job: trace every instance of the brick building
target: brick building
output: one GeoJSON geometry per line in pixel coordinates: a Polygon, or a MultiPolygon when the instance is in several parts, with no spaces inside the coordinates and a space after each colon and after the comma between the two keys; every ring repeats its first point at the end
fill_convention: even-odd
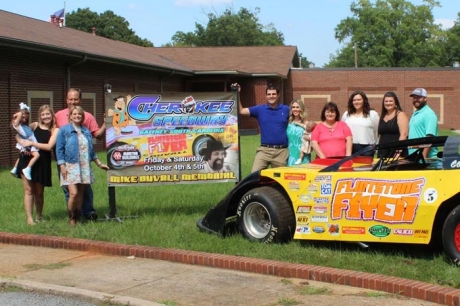
{"type": "MultiPolygon", "coordinates": [[[[301,69],[296,46],[255,47],[147,48],[131,45],[0,10],[0,98],[0,102],[5,108],[0,114],[0,140],[4,145],[0,147],[0,166],[10,166],[17,156],[13,131],[10,125],[12,115],[17,109],[19,102],[23,101],[28,103],[32,111],[31,120],[36,120],[38,107],[49,103],[55,111],[66,107],[65,94],[69,87],[81,88],[83,94],[82,107],[93,114],[101,125],[105,108],[104,85],[111,84],[113,92],[149,93],[176,92],[228,91],[232,82],[239,82],[242,87],[241,98],[244,106],[265,103],[265,89],[270,82],[280,88],[283,102],[288,103],[299,96],[305,101],[310,119],[319,120],[319,111],[326,101],[336,101],[343,113],[349,95],[356,89],[364,90],[368,94],[372,106],[380,113],[382,95],[387,91],[396,91],[406,112],[413,113],[409,94],[416,87],[425,87],[429,95],[429,103],[438,115],[441,128],[460,129],[457,101],[460,101],[460,72],[459,68],[361,69],[301,69]]],[[[251,118],[243,117],[240,122],[240,130],[251,133],[257,132],[257,122],[251,118]]],[[[96,147],[102,151],[104,142],[99,140],[96,147]]]]}

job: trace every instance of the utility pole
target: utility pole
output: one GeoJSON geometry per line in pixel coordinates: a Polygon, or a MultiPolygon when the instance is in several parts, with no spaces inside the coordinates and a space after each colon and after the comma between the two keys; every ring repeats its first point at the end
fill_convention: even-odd
{"type": "Polygon", "coordinates": [[[354,47],[354,58],[355,68],[359,67],[358,66],[358,58],[357,49],[357,45],[355,42],[354,47]]]}

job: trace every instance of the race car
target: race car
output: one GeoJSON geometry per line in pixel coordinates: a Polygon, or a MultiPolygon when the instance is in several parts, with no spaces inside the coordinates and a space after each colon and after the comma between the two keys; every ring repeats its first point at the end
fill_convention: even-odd
{"type": "Polygon", "coordinates": [[[277,242],[286,242],[290,240],[323,240],[357,242],[364,246],[376,242],[422,244],[442,244],[446,254],[456,263],[460,265],[460,185],[456,183],[460,176],[460,137],[443,136],[421,138],[370,146],[350,156],[315,160],[309,164],[296,166],[266,169],[252,173],[236,185],[216,206],[212,208],[196,223],[200,230],[225,236],[239,232],[247,239],[264,243],[277,242]],[[437,158],[424,158],[422,152],[427,147],[438,148],[437,158]],[[381,159],[363,156],[369,150],[381,150],[387,153],[381,159]],[[413,153],[403,158],[399,152],[407,149],[413,153]]]}

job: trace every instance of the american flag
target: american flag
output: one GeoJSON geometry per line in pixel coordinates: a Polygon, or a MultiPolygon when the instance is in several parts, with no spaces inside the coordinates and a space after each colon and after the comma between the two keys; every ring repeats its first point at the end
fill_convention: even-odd
{"type": "Polygon", "coordinates": [[[64,9],[64,8],[57,11],[53,14],[51,14],[57,17],[55,18],[64,18],[64,9]]]}

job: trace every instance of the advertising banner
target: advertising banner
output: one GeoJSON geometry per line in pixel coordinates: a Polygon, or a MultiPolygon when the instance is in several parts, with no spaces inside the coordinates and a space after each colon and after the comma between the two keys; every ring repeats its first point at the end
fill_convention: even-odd
{"type": "Polygon", "coordinates": [[[106,111],[107,123],[106,138],[107,162],[110,168],[107,177],[109,186],[148,186],[164,184],[186,184],[228,182],[237,182],[240,176],[239,145],[237,114],[238,109],[234,92],[210,92],[208,93],[166,93],[162,94],[134,95],[127,93],[106,93],[106,111]]]}

